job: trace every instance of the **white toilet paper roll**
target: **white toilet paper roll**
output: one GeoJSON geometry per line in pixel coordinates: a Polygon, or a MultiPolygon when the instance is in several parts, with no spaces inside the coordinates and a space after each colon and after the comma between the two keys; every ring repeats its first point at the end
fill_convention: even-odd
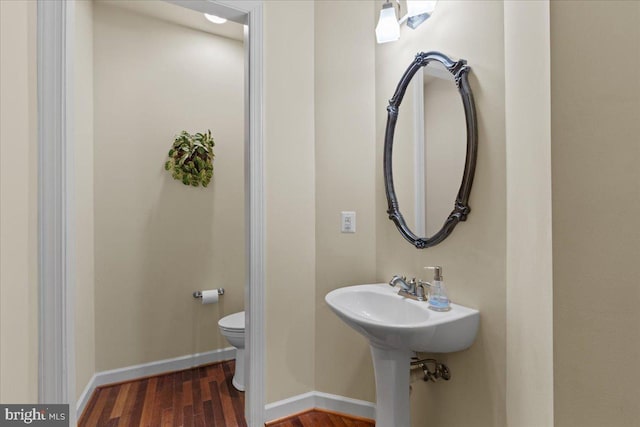
{"type": "Polygon", "coordinates": [[[206,290],[202,291],[202,304],[210,304],[217,303],[219,299],[219,294],[217,289],[213,289],[215,290],[206,290]]]}

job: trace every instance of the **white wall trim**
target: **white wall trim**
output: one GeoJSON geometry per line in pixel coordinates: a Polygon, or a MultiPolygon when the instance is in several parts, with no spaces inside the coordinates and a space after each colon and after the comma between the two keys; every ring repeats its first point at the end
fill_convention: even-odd
{"type": "MultiPolygon", "coordinates": [[[[263,427],[265,420],[264,406],[265,398],[265,355],[266,351],[265,328],[265,237],[266,231],[264,181],[263,101],[263,0],[215,0],[204,4],[212,8],[210,13],[218,13],[237,22],[242,22],[247,26],[245,32],[245,62],[248,66],[245,83],[245,91],[249,98],[246,103],[245,184],[246,235],[247,267],[245,290],[245,367],[246,371],[245,414],[248,427],[263,427]],[[233,11],[244,14],[244,21],[233,16],[233,11]]],[[[198,5],[188,6],[193,0],[179,4],[197,9],[198,5]]]]}
{"type": "Polygon", "coordinates": [[[76,403],[76,419],[79,420],[86,406],[94,391],[97,386],[95,383],[97,374],[94,374],[86,385],[78,399],[76,403]]]}
{"type": "Polygon", "coordinates": [[[298,413],[315,408],[327,410],[370,419],[375,419],[375,403],[322,392],[312,391],[265,405],[265,422],[273,421],[298,413]]]}
{"type": "MultiPolygon", "coordinates": [[[[75,283],[74,207],[73,176],[73,80],[74,3],[39,0],[37,4],[37,78],[38,110],[38,251],[39,295],[38,399],[40,403],[69,403],[75,398],[75,338],[74,325],[75,283]]],[[[75,422],[72,414],[70,422],[75,422]]]]}
{"type": "Polygon", "coordinates": [[[197,353],[188,355],[120,368],[96,373],[91,379],[85,388],[78,400],[76,406],[76,413],[79,418],[95,389],[103,385],[117,383],[160,374],[188,369],[198,366],[234,359],[235,355],[235,348],[229,347],[227,348],[201,353],[197,353]]]}
{"type": "Polygon", "coordinates": [[[315,407],[315,392],[308,392],[303,394],[298,395],[285,399],[271,403],[265,405],[265,422],[277,420],[315,407]]]}
{"type": "Polygon", "coordinates": [[[245,364],[248,382],[245,396],[246,402],[245,416],[249,427],[263,427],[265,420],[264,406],[265,402],[265,368],[266,340],[265,322],[266,293],[265,251],[266,229],[264,183],[265,170],[264,161],[263,119],[263,17],[262,1],[257,2],[243,2],[248,13],[249,32],[245,35],[249,46],[247,59],[250,66],[248,74],[247,89],[249,95],[248,110],[248,138],[245,159],[246,163],[247,201],[248,220],[247,247],[248,253],[247,274],[248,279],[245,286],[246,340],[245,364]]]}
{"type": "Polygon", "coordinates": [[[427,236],[426,229],[426,218],[425,214],[426,210],[425,206],[427,198],[425,184],[426,173],[425,150],[426,152],[424,109],[424,71],[428,68],[420,67],[409,84],[413,86],[414,104],[414,191],[415,234],[419,236],[427,236]]]}

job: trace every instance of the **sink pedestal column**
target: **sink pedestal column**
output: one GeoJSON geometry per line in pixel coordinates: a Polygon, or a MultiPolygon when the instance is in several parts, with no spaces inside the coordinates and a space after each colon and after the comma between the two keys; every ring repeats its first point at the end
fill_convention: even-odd
{"type": "Polygon", "coordinates": [[[376,427],[410,427],[410,403],[409,388],[411,351],[377,347],[371,343],[370,347],[373,360],[376,388],[376,427]]]}

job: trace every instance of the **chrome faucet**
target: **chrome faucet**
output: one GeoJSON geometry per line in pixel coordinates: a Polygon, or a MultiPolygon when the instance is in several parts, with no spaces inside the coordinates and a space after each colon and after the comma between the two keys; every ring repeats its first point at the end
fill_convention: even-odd
{"type": "Polygon", "coordinates": [[[412,299],[420,301],[426,301],[428,298],[428,294],[425,290],[425,286],[429,287],[430,284],[421,280],[416,281],[414,277],[408,282],[406,281],[406,277],[402,276],[394,275],[389,283],[390,286],[394,287],[398,284],[401,288],[398,293],[400,295],[412,299]]]}
{"type": "Polygon", "coordinates": [[[389,283],[390,287],[394,287],[399,284],[401,288],[401,290],[409,291],[410,290],[414,290],[415,286],[415,279],[412,279],[408,284],[406,281],[406,277],[397,275],[394,275],[389,283]]]}

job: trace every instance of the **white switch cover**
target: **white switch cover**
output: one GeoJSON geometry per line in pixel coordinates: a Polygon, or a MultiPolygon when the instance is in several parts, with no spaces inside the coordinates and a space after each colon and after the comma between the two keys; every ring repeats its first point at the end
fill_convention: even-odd
{"type": "Polygon", "coordinates": [[[341,211],[341,232],[346,233],[356,233],[356,213],[353,211],[341,211]]]}

